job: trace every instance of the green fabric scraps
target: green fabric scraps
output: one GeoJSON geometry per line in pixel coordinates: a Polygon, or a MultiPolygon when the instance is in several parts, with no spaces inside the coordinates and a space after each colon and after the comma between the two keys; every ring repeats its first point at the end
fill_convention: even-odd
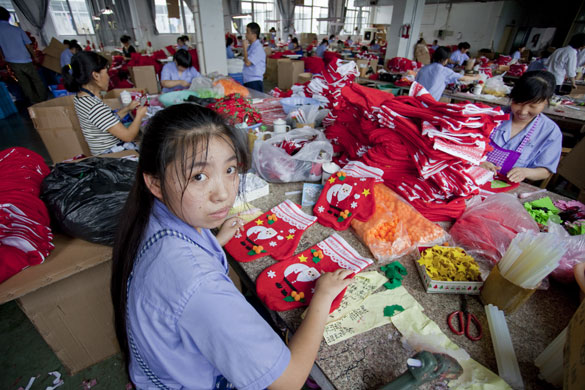
{"type": "Polygon", "coordinates": [[[569,234],[573,236],[585,234],[585,220],[579,220],[572,222],[568,222],[564,225],[569,234]]]}
{"type": "Polygon", "coordinates": [[[385,274],[389,281],[384,284],[384,287],[388,289],[393,289],[402,285],[403,276],[407,275],[407,271],[405,267],[397,261],[393,262],[381,267],[381,269],[385,274]]]}
{"type": "Polygon", "coordinates": [[[510,184],[500,180],[493,180],[491,183],[491,188],[496,189],[510,187],[510,184]]]}
{"type": "Polygon", "coordinates": [[[384,309],[384,316],[391,317],[395,315],[395,314],[399,312],[402,312],[406,309],[400,305],[392,305],[390,306],[386,306],[384,309]]]}
{"type": "Polygon", "coordinates": [[[558,215],[560,211],[557,207],[555,207],[552,201],[549,197],[544,197],[531,202],[524,203],[524,207],[536,222],[542,225],[548,225],[548,221],[557,223],[561,223],[562,221],[558,215]]]}

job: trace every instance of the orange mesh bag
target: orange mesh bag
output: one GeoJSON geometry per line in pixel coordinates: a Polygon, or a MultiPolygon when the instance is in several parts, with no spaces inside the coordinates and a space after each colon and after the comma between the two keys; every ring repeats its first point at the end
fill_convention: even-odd
{"type": "Polygon", "coordinates": [[[383,183],[374,184],[375,210],[373,215],[366,223],[355,219],[350,222],[360,240],[367,246],[378,261],[385,262],[401,257],[418,246],[427,246],[444,241],[447,237],[447,233],[440,227],[427,219],[383,183]]]}
{"type": "Polygon", "coordinates": [[[248,97],[249,93],[248,89],[237,82],[231,79],[227,78],[223,78],[215,81],[213,85],[221,84],[224,89],[224,93],[226,97],[231,94],[238,93],[243,97],[248,97]]]}

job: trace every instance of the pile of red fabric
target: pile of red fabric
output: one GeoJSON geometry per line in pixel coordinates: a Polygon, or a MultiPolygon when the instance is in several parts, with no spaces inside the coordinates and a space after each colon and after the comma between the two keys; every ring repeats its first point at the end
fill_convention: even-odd
{"type": "Polygon", "coordinates": [[[495,62],[499,65],[507,65],[512,61],[512,57],[510,56],[504,55],[500,55],[495,62]]]}
{"type": "Polygon", "coordinates": [[[156,73],[159,77],[162,70],[162,64],[155,59],[154,57],[150,56],[143,55],[138,53],[131,53],[131,59],[127,63],[127,67],[142,66],[148,66],[153,65],[156,73]]]}
{"type": "Polygon", "coordinates": [[[394,72],[398,72],[403,73],[409,70],[413,70],[422,68],[422,64],[418,62],[411,60],[407,58],[399,57],[394,57],[388,61],[386,66],[389,71],[394,72]]]}
{"type": "Polygon", "coordinates": [[[322,58],[318,57],[303,57],[302,59],[304,62],[305,72],[309,72],[313,74],[322,74],[325,68],[325,64],[322,58]]]}
{"type": "Polygon", "coordinates": [[[323,59],[325,63],[325,64],[329,64],[332,61],[343,58],[342,57],[339,53],[336,52],[326,51],[325,50],[323,59]]]}
{"type": "MultiPolygon", "coordinates": [[[[340,101],[341,93],[341,89],[347,85],[350,85],[359,74],[356,63],[354,62],[344,62],[340,60],[335,60],[328,64],[322,74],[314,75],[312,79],[308,82],[303,84],[294,84],[288,96],[311,97],[322,103],[327,108],[333,108],[337,106],[340,101]]],[[[283,92],[276,88],[271,91],[272,96],[279,97],[286,97],[287,92],[283,92]]]]}
{"type": "Polygon", "coordinates": [[[281,59],[283,56],[288,55],[292,55],[297,54],[292,51],[288,50],[284,50],[286,51],[277,52],[270,55],[269,58],[274,59],[281,59]]]}
{"type": "Polygon", "coordinates": [[[450,104],[438,102],[418,83],[414,83],[408,96],[395,97],[385,92],[353,84],[342,89],[341,97],[330,114],[325,120],[327,138],[331,140],[338,155],[335,161],[342,166],[351,160],[359,160],[370,166],[384,169],[384,183],[408,201],[429,220],[437,221],[457,218],[465,209],[464,199],[479,192],[479,187],[485,179],[484,170],[477,166],[489,150],[489,134],[500,122],[508,117],[501,109],[481,104],[450,104]]]}
{"type": "Polygon", "coordinates": [[[512,64],[514,65],[510,65],[510,70],[506,73],[511,76],[519,77],[523,75],[526,71],[528,67],[528,65],[524,64],[512,64]]]}
{"type": "Polygon", "coordinates": [[[0,181],[2,185],[0,192],[0,283],[29,266],[42,263],[55,246],[51,243],[53,236],[50,227],[50,220],[48,210],[39,197],[41,183],[50,171],[41,156],[25,148],[13,147],[0,152],[0,181]]]}

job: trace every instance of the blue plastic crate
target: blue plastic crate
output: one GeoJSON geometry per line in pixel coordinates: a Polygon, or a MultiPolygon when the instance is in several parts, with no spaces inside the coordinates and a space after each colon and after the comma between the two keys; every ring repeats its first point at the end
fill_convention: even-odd
{"type": "Polygon", "coordinates": [[[235,81],[243,85],[244,81],[243,80],[243,73],[229,73],[228,75],[235,81]]]}
{"type": "Polygon", "coordinates": [[[58,87],[58,85],[50,85],[49,87],[52,93],[55,98],[71,95],[75,94],[63,89],[57,89],[58,87]]]}
{"type": "Polygon", "coordinates": [[[5,118],[18,112],[16,107],[13,101],[7,88],[5,83],[0,82],[0,119],[5,118]]]}

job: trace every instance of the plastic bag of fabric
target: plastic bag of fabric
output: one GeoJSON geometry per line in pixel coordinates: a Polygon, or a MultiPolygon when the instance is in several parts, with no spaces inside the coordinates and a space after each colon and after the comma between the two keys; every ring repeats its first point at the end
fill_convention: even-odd
{"type": "Polygon", "coordinates": [[[561,259],[558,267],[552,272],[550,276],[555,279],[564,283],[572,283],[575,279],[574,268],[577,264],[585,262],[585,235],[572,236],[560,225],[556,223],[550,222],[548,226],[548,233],[556,234],[567,247],[567,251],[561,259]]]}
{"type": "Polygon", "coordinates": [[[322,173],[322,164],[331,161],[333,154],[333,147],[322,132],[313,128],[305,127],[292,130],[286,133],[276,135],[271,132],[272,138],[265,140],[256,140],[253,151],[253,167],[260,176],[270,182],[276,183],[310,181],[320,181],[322,173]]]}
{"type": "Polygon", "coordinates": [[[112,245],[122,209],[135,179],[137,162],[122,158],[107,158],[93,157],[78,162],[57,164],[52,171],[44,180],[41,187],[41,198],[46,204],[50,212],[53,225],[65,234],[92,242],[101,244],[112,245]]]}
{"type": "Polygon", "coordinates": [[[375,211],[369,220],[365,222],[354,219],[350,222],[358,237],[370,250],[379,262],[386,263],[405,255],[420,246],[430,246],[441,243],[448,239],[448,234],[438,225],[430,221],[421,214],[396,193],[382,183],[374,184],[375,211]]]}
{"type": "Polygon", "coordinates": [[[515,196],[508,194],[501,193],[488,196],[484,201],[469,205],[463,214],[452,227],[449,232],[456,245],[463,247],[472,257],[481,256],[490,260],[494,265],[502,258],[512,240],[518,233],[526,231],[539,232],[538,226],[520,202],[515,196]]]}

